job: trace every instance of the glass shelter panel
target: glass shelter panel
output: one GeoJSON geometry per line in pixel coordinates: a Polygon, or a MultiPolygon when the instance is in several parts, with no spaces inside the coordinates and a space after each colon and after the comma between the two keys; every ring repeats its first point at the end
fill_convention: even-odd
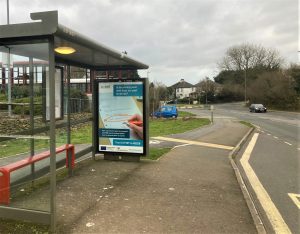
{"type": "Polygon", "coordinates": [[[89,80],[90,72],[86,69],[73,66],[67,67],[69,66],[57,64],[56,69],[56,75],[62,74],[62,81],[63,79],[62,87],[63,101],[62,105],[63,119],[57,121],[64,123],[65,127],[58,130],[60,134],[57,134],[56,142],[58,146],[59,145],[67,143],[71,143],[75,146],[76,156],[77,159],[82,156],[91,156],[92,134],[92,117],[91,108],[92,104],[91,95],[86,91],[90,89],[90,84],[89,80]],[[87,153],[91,153],[87,155],[87,153]]]}
{"type": "Polygon", "coordinates": [[[48,55],[49,48],[47,42],[43,43],[22,44],[15,42],[0,47],[0,114],[0,206],[10,207],[41,211],[50,211],[50,193],[49,176],[50,154],[49,122],[45,121],[45,93],[49,91],[43,83],[49,78],[49,68],[48,55]]]}

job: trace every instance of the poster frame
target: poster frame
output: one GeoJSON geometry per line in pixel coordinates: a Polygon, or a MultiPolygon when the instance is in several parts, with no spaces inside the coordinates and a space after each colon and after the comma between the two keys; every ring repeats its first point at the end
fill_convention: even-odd
{"type": "Polygon", "coordinates": [[[104,78],[106,79],[96,79],[94,80],[93,89],[93,94],[95,95],[94,108],[94,126],[95,132],[94,130],[95,146],[95,153],[101,153],[106,155],[121,156],[147,156],[148,154],[149,146],[148,121],[148,94],[147,90],[148,84],[148,79],[142,78],[121,79],[117,78],[112,79],[108,79],[104,78]],[[130,152],[112,151],[100,150],[99,147],[99,84],[108,83],[116,83],[118,82],[122,83],[125,82],[141,82],[143,86],[142,91],[143,97],[142,101],[143,109],[143,151],[142,153],[130,152]]]}

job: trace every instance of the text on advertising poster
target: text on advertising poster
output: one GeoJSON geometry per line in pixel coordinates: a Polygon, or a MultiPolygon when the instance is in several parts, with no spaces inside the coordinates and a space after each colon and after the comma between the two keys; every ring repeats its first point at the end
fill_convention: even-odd
{"type": "Polygon", "coordinates": [[[99,117],[98,122],[99,151],[104,152],[117,152],[143,154],[144,149],[143,118],[143,82],[100,82],[98,88],[99,117]]]}

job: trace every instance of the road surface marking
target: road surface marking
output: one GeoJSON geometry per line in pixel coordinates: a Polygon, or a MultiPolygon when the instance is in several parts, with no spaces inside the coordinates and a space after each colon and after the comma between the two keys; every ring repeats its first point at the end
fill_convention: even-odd
{"type": "Polygon", "coordinates": [[[252,138],[245,151],[240,161],[243,167],[251,185],[257,196],[257,197],[267,216],[276,233],[291,233],[287,225],[283,219],[281,215],[272,201],[270,197],[258,178],[254,171],[249,163],[249,161],[250,157],[258,138],[259,134],[260,133],[255,133],[252,138]]]}
{"type": "Polygon", "coordinates": [[[231,146],[230,146],[215,144],[202,142],[186,140],[182,139],[178,139],[166,137],[151,137],[154,139],[166,141],[175,142],[183,143],[188,144],[203,146],[214,148],[224,149],[228,150],[232,150],[235,148],[231,146]]]}
{"type": "Polygon", "coordinates": [[[276,139],[278,139],[278,137],[276,136],[272,136],[276,139]]]}
{"type": "Polygon", "coordinates": [[[261,127],[257,125],[253,124],[253,126],[254,126],[259,130],[257,131],[261,131],[261,127]]]}
{"type": "Polygon", "coordinates": [[[297,149],[300,150],[300,148],[297,149]]]}
{"type": "Polygon", "coordinates": [[[272,134],[269,133],[266,135],[270,136],[272,134]]]}
{"type": "Polygon", "coordinates": [[[288,193],[289,196],[296,205],[298,208],[299,210],[300,208],[300,194],[288,193]]]}
{"type": "Polygon", "coordinates": [[[293,144],[290,143],[285,141],[284,143],[285,143],[291,146],[293,144]]]}
{"type": "Polygon", "coordinates": [[[151,140],[150,139],[149,144],[160,144],[161,142],[157,140],[151,140]]]}
{"type": "Polygon", "coordinates": [[[181,144],[183,145],[178,145],[173,147],[172,150],[176,148],[187,146],[191,145],[189,144],[181,144]]]}

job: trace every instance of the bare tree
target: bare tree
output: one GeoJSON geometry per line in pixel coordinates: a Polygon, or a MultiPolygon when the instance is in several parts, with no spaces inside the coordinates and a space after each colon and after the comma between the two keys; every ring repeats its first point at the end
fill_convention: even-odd
{"type": "Polygon", "coordinates": [[[246,70],[253,68],[259,68],[274,69],[278,68],[282,65],[283,61],[279,54],[277,50],[271,48],[267,49],[259,45],[255,45],[246,43],[239,45],[230,47],[226,52],[224,57],[219,64],[219,68],[222,70],[231,70],[235,71],[246,70]]]}
{"type": "Polygon", "coordinates": [[[165,101],[167,100],[169,96],[169,92],[166,86],[160,82],[154,81],[149,86],[149,92],[150,108],[151,112],[154,112],[159,106],[160,105],[160,101],[165,101]]]}
{"type": "Polygon", "coordinates": [[[247,104],[247,85],[249,77],[249,71],[257,70],[261,70],[270,71],[278,69],[282,65],[283,61],[279,54],[277,50],[271,48],[267,49],[259,45],[255,45],[247,43],[239,45],[230,47],[226,52],[225,56],[219,64],[220,69],[223,71],[230,71],[243,72],[243,76],[242,74],[239,78],[244,80],[244,100],[247,104]]]}
{"type": "Polygon", "coordinates": [[[269,69],[280,68],[281,64],[282,66],[283,60],[279,55],[279,52],[275,50],[268,50],[267,53],[267,55],[265,59],[265,67],[269,69]]]}
{"type": "Polygon", "coordinates": [[[196,85],[196,92],[197,92],[199,97],[201,97],[202,101],[203,102],[208,103],[208,101],[213,101],[216,91],[217,87],[216,83],[208,78],[207,76],[204,80],[202,80],[197,84],[196,85]]]}

